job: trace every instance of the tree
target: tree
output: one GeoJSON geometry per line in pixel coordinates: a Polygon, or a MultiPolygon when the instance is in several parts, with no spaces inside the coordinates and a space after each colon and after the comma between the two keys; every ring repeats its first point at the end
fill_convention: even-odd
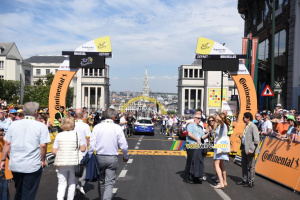
{"type": "Polygon", "coordinates": [[[167,115],[177,114],[176,111],[172,110],[168,110],[167,113],[167,115]]]}
{"type": "Polygon", "coordinates": [[[66,107],[70,107],[68,108],[72,107],[73,103],[74,93],[74,88],[73,87],[69,87],[67,92],[66,99],[66,107]]]}
{"type": "Polygon", "coordinates": [[[52,73],[52,72],[48,74],[47,73],[46,78],[45,85],[47,86],[51,86],[52,82],[53,82],[54,76],[52,73]]]}
{"type": "Polygon", "coordinates": [[[13,101],[13,96],[18,95],[19,97],[20,93],[20,81],[4,80],[0,80],[1,84],[2,84],[2,88],[0,94],[1,95],[0,98],[5,99],[9,102],[9,103],[13,101]]]}
{"type": "Polygon", "coordinates": [[[23,98],[23,104],[27,103],[25,102],[30,102],[30,99],[28,94],[25,94],[23,98]]]}
{"type": "Polygon", "coordinates": [[[40,77],[38,80],[34,82],[35,87],[36,86],[40,86],[45,84],[44,83],[42,79],[40,77]]]}

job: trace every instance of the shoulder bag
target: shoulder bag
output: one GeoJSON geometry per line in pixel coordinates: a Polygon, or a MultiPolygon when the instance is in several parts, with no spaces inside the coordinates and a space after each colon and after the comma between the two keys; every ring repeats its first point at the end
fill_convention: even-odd
{"type": "MultiPolygon", "coordinates": [[[[223,135],[223,128],[221,128],[219,130],[219,134],[217,139],[216,140],[216,144],[215,144],[217,149],[216,153],[218,154],[225,153],[230,153],[230,140],[227,134],[225,135],[223,135]],[[220,134],[221,130],[222,129],[222,135],[220,138],[220,134]]],[[[223,125],[226,126],[226,124],[223,125]]]]}
{"type": "Polygon", "coordinates": [[[76,165],[75,172],[75,176],[78,177],[82,177],[83,171],[83,166],[81,165],[80,158],[80,154],[81,154],[78,143],[78,135],[76,131],[76,147],[75,151],[78,151],[77,156],[78,154],[78,164],[76,165]]]}

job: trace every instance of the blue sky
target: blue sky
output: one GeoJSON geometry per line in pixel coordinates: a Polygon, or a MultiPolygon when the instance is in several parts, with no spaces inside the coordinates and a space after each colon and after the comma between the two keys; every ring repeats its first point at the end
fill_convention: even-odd
{"type": "Polygon", "coordinates": [[[110,89],[117,91],[129,90],[134,91],[142,91],[145,68],[148,68],[150,90],[157,92],[177,92],[178,70],[179,65],[191,64],[194,60],[198,36],[209,38],[221,43],[226,43],[227,47],[237,54],[241,54],[241,40],[243,36],[244,22],[237,12],[237,0],[221,0],[217,1],[203,0],[100,0],[0,0],[0,25],[1,29],[0,42],[15,42],[21,54],[25,58],[36,55],[61,55],[61,51],[72,51],[81,45],[91,40],[104,36],[111,36],[113,57],[105,61],[110,67],[110,89]]]}

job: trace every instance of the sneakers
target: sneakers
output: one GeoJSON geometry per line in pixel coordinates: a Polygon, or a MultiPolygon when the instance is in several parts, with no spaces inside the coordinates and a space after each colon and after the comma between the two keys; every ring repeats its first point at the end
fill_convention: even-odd
{"type": "Polygon", "coordinates": [[[85,192],[83,188],[84,187],[82,187],[79,185],[77,185],[76,188],[77,189],[83,194],[85,194],[85,192]]]}
{"type": "Polygon", "coordinates": [[[169,136],[168,140],[172,140],[174,138],[170,137],[169,136]]]}

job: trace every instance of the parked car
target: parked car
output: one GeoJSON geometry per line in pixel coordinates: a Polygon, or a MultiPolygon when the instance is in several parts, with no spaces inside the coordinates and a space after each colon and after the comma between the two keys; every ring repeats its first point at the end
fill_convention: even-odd
{"type": "Polygon", "coordinates": [[[152,118],[140,118],[140,120],[139,118],[135,124],[134,122],[134,132],[135,134],[140,133],[146,133],[152,135],[154,135],[154,125],[151,119],[152,118]]]}
{"type": "Polygon", "coordinates": [[[183,122],[180,127],[179,130],[179,139],[184,140],[186,139],[187,133],[186,124],[187,123],[183,122]]]}

